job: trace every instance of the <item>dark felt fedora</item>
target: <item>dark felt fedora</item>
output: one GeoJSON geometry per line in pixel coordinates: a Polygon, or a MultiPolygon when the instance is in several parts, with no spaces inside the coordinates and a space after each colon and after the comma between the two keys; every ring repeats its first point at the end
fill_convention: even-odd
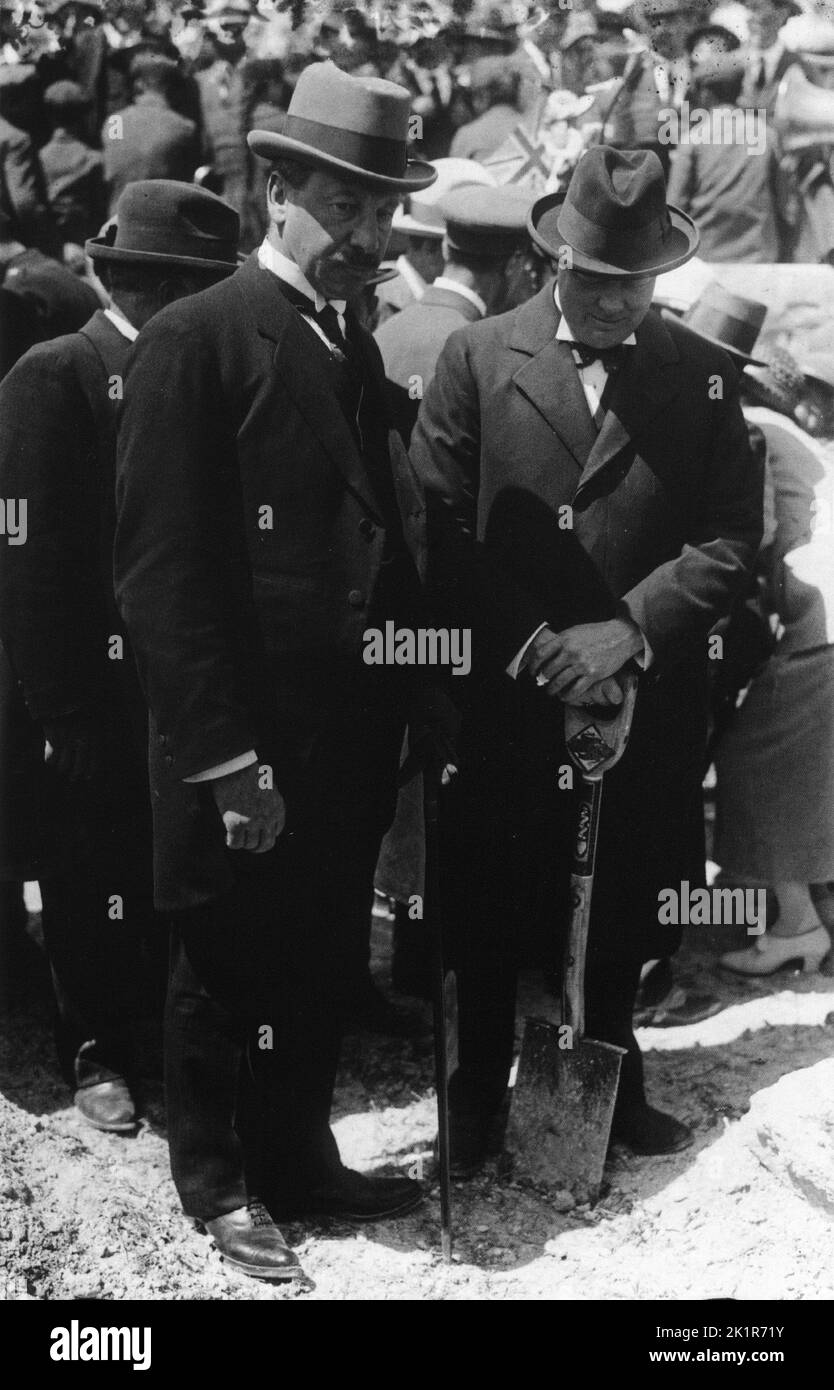
{"type": "Polygon", "coordinates": [[[308,165],[351,176],[375,187],[405,193],[429,187],[437,177],[435,169],[427,162],[408,159],[408,144],[411,98],[407,88],[380,78],[348,75],[330,61],[309,65],[298,77],[281,133],[255,129],[246,136],[252,152],[266,159],[291,158],[308,165]]]}
{"type": "Polygon", "coordinates": [[[128,184],[118,200],[115,220],[102,236],[86,241],[86,251],[93,260],[154,265],[168,265],[210,270],[235,270],[237,263],[239,217],[232,207],[214,194],[193,184],[170,180],[143,180],[128,184]]]}
{"type": "Polygon", "coordinates": [[[576,269],[619,276],[657,275],[681,265],[694,255],[700,238],[694,223],[682,211],[666,203],[664,174],[657,154],[647,150],[620,150],[605,146],[591,146],[580,158],[566,192],[549,193],[532,205],[528,225],[531,237],[549,257],[563,261],[576,269]]]}
{"type": "Polygon", "coordinates": [[[767,314],[767,305],[730,292],[715,280],[707,284],[699,297],[685,313],[681,322],[692,331],[727,351],[741,362],[751,366],[764,367],[765,363],[751,355],[767,314]]]}

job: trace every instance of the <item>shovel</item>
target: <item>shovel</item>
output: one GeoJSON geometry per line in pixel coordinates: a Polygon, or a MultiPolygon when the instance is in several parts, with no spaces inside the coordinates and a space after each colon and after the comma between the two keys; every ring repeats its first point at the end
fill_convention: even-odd
{"type": "Polygon", "coordinates": [[[560,1026],[540,1018],[527,1018],[513,1095],[510,1132],[515,1176],[540,1188],[569,1192],[578,1203],[595,1201],[599,1194],[624,1049],[584,1036],[584,974],[603,775],[621,759],[628,742],[637,688],[636,676],[628,674],[621,706],[603,709],[566,706],[565,729],[568,754],[581,773],[578,822],[571,879],[571,918],[562,973],[562,1020],[560,1026]]]}

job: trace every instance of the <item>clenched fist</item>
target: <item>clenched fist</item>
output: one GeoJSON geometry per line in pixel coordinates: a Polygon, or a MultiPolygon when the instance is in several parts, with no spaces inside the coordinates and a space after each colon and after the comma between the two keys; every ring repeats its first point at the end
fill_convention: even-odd
{"type": "Polygon", "coordinates": [[[212,791],[226,831],[226,846],[231,849],[244,849],[254,853],[263,853],[272,849],[284,827],[286,815],[284,799],[276,789],[263,789],[259,784],[259,768],[256,762],[247,767],[212,781],[212,791]]]}

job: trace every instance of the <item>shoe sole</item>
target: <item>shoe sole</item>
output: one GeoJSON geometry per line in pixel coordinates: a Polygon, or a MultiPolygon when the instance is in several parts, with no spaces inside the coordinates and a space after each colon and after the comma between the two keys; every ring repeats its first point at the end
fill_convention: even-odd
{"type": "Polygon", "coordinates": [[[304,1277],[302,1267],[299,1265],[292,1269],[276,1270],[270,1267],[255,1266],[230,1258],[218,1250],[224,1263],[230,1268],[245,1274],[250,1277],[264,1280],[285,1282],[304,1277]]]}
{"type": "Polygon", "coordinates": [[[78,1113],[83,1122],[89,1126],[101,1132],[112,1133],[134,1133],[139,1125],[137,1120],[121,1123],[108,1123],[98,1122],[85,1115],[79,1109],[78,1113]]]}

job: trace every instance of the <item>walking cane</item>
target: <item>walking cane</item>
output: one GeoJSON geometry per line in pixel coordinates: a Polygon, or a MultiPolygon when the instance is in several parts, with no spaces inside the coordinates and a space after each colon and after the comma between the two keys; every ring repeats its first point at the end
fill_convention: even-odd
{"type": "Polygon", "coordinates": [[[449,1082],[458,1066],[456,977],[446,966],[440,892],[438,800],[444,765],[433,761],[426,765],[423,774],[423,796],[425,831],[425,874],[423,915],[429,932],[436,1091],[437,1100],[441,1224],[441,1248],[444,1261],[450,1262],[452,1253],[452,1218],[449,1111],[449,1082]]]}

